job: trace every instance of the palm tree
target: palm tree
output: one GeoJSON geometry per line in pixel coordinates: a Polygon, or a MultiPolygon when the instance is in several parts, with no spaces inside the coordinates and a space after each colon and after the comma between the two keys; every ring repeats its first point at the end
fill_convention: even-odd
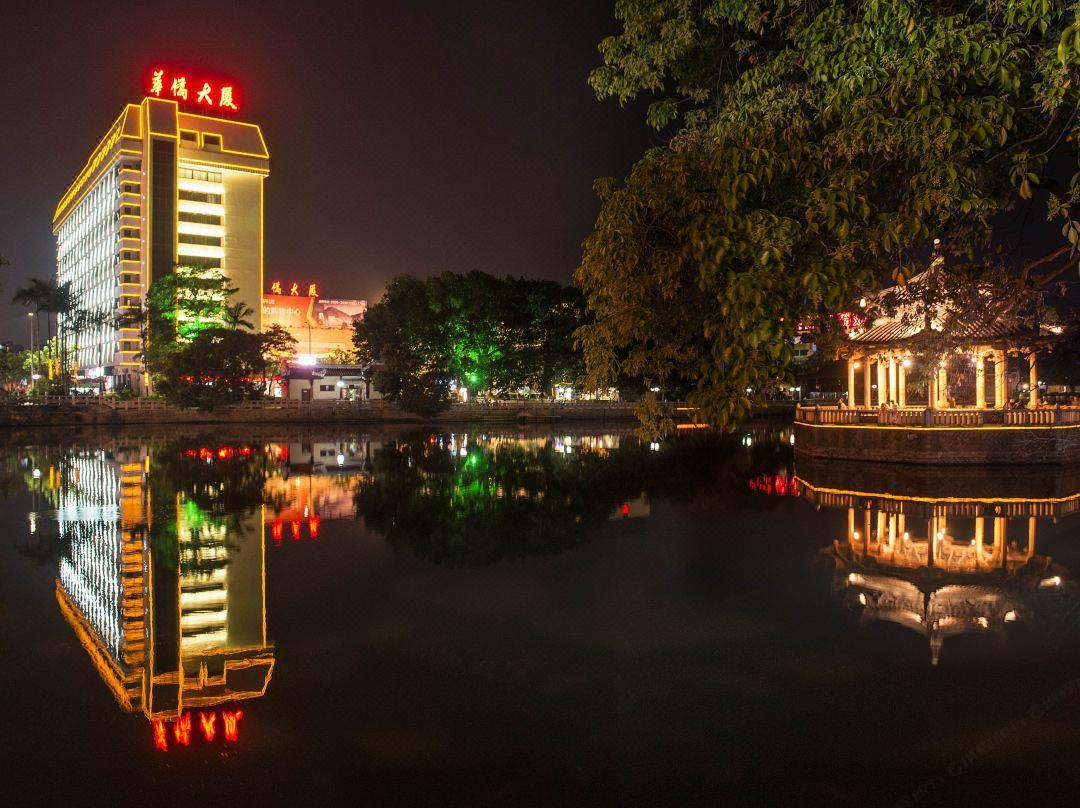
{"type": "Polygon", "coordinates": [[[252,308],[240,300],[235,303],[224,307],[222,317],[225,324],[230,330],[237,330],[241,329],[250,330],[254,328],[253,324],[248,318],[252,316],[255,312],[252,308]]]}
{"type": "MultiPolygon", "coordinates": [[[[74,297],[70,281],[60,284],[53,278],[46,280],[31,277],[26,285],[18,290],[12,298],[12,303],[34,308],[36,314],[46,313],[46,344],[52,339],[55,323],[58,336],[60,325],[59,316],[69,314],[75,306],[74,297]]],[[[62,360],[58,346],[56,360],[62,360]]],[[[61,375],[65,372],[62,368],[61,375]]]]}

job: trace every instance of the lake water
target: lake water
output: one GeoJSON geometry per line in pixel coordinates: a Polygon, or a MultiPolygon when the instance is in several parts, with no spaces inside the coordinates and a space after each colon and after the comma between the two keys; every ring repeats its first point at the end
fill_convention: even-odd
{"type": "Polygon", "coordinates": [[[8,434],[1,450],[3,538],[0,542],[0,696],[7,804],[610,805],[824,804],[833,805],[981,805],[1071,801],[1080,783],[1080,592],[1079,471],[1074,469],[922,469],[814,463],[797,458],[788,427],[763,423],[725,438],[693,432],[650,444],[627,429],[558,427],[390,432],[314,428],[247,431],[8,434]]]}

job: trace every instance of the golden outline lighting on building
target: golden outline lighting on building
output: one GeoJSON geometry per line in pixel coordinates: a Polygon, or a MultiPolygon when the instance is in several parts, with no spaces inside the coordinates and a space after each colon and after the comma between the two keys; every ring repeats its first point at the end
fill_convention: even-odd
{"type": "Polygon", "coordinates": [[[139,104],[128,104],[92,153],[82,170],[60,199],[53,216],[52,231],[57,241],[57,281],[71,283],[77,305],[100,320],[69,337],[83,378],[105,379],[105,388],[142,387],[141,338],[138,328],[121,328],[114,325],[116,314],[141,309],[151,282],[180,265],[221,270],[238,289],[236,298],[252,308],[255,330],[261,330],[264,222],[264,182],[269,173],[269,154],[259,125],[186,111],[172,98],[148,96],[139,104]]]}

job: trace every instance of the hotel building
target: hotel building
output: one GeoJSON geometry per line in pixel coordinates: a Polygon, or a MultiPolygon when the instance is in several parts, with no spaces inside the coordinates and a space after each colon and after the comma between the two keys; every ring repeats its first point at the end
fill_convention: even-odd
{"type": "Polygon", "coordinates": [[[187,112],[171,99],[147,97],[139,104],[129,104],[91,154],[84,168],[60,199],[51,224],[57,243],[57,281],[71,283],[78,306],[103,320],[70,337],[81,378],[105,379],[104,388],[143,387],[140,330],[118,327],[114,324],[116,314],[139,309],[153,280],[181,265],[221,270],[239,290],[234,298],[252,307],[255,330],[261,330],[263,274],[263,213],[264,181],[269,172],[269,156],[260,128],[253,124],[187,112]]]}

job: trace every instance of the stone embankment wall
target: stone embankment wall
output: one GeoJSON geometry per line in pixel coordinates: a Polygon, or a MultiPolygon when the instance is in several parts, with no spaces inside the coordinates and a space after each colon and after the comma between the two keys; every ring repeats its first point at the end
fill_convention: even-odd
{"type": "Polygon", "coordinates": [[[383,402],[339,402],[259,401],[207,410],[184,409],[149,400],[115,401],[88,399],[54,400],[45,403],[0,405],[0,426],[101,425],[143,424],[256,423],[431,423],[540,423],[557,421],[633,421],[635,417],[632,404],[620,402],[501,402],[497,404],[456,404],[434,418],[423,418],[383,402]]]}
{"type": "Polygon", "coordinates": [[[1080,426],[1024,426],[928,427],[891,427],[795,423],[796,452],[813,458],[946,465],[971,464],[1034,464],[1080,462],[1080,426]]]}

